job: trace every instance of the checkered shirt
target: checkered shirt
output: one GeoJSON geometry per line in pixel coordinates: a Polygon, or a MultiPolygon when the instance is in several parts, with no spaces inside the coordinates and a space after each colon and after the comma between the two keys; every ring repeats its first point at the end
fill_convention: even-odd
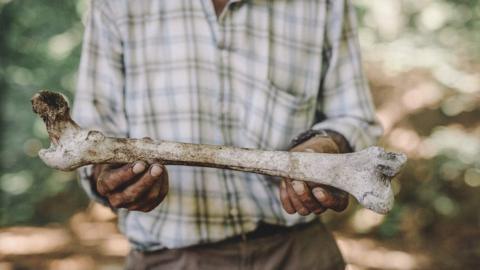
{"type": "MultiPolygon", "coordinates": [[[[186,1],[148,0],[92,0],[87,17],[83,48],[73,112],[74,118],[82,127],[98,129],[110,135],[137,138],[149,136],[154,139],[207,144],[228,145],[261,149],[285,150],[294,136],[310,129],[328,129],[342,134],[356,151],[374,143],[382,131],[375,119],[374,110],[366,80],[362,72],[353,6],[348,0],[306,0],[300,1],[274,0],[230,1],[223,12],[217,17],[211,0],[186,1]]],[[[289,215],[282,209],[278,194],[278,179],[255,174],[208,168],[168,166],[170,188],[166,199],[155,209],[148,213],[118,210],[120,228],[137,250],[157,250],[163,248],[177,248],[216,241],[253,231],[259,222],[289,226],[313,220],[314,216],[289,215]]],[[[91,196],[102,201],[92,190],[87,179],[90,167],[80,169],[80,182],[91,196]]]]}

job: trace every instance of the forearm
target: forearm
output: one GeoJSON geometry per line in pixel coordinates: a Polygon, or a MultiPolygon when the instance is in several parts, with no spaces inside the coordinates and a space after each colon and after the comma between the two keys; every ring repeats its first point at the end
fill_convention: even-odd
{"type": "MultiPolygon", "coordinates": [[[[322,130],[333,131],[343,136],[351,150],[359,151],[375,144],[382,133],[382,129],[375,115],[375,110],[369,87],[361,64],[360,47],[358,41],[356,16],[354,7],[350,1],[338,1],[342,9],[327,10],[327,20],[328,24],[325,34],[323,53],[325,62],[320,79],[321,83],[317,101],[317,118],[311,129],[316,130],[322,130]],[[339,10],[343,11],[340,15],[339,10]]],[[[332,136],[343,150],[348,150],[347,146],[336,135],[332,136]]],[[[330,7],[335,9],[336,4],[330,7]]]]}

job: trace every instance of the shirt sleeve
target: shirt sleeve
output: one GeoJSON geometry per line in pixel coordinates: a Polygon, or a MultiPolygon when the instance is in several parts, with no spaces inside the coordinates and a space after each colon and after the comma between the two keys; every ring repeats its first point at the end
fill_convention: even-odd
{"type": "MultiPolygon", "coordinates": [[[[112,18],[113,11],[101,0],[90,1],[90,8],[87,14],[81,59],[77,77],[77,85],[72,113],[73,119],[83,128],[99,130],[108,135],[113,136],[127,137],[127,122],[124,110],[124,70],[122,48],[122,43],[119,32],[112,18]]],[[[106,202],[91,187],[88,178],[91,174],[91,166],[86,166],[78,170],[80,183],[89,196],[101,202],[106,202]]]]}
{"type": "Polygon", "coordinates": [[[345,137],[354,151],[358,151],[375,143],[383,131],[375,116],[375,111],[367,81],[362,68],[355,13],[352,3],[348,0],[340,1],[332,0],[328,2],[327,20],[323,52],[323,64],[321,82],[321,88],[319,92],[317,109],[318,121],[311,129],[316,130],[331,130],[339,133],[345,137]]]}

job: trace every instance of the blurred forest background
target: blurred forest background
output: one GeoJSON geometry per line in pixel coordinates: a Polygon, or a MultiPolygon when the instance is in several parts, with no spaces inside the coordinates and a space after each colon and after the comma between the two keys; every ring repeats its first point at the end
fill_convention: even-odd
{"type": "MultiPolygon", "coordinates": [[[[406,152],[411,160],[404,172],[394,183],[397,201],[392,212],[384,217],[359,207],[354,201],[345,214],[328,213],[323,218],[335,233],[351,269],[480,269],[480,18],[480,0],[355,0],[361,25],[360,36],[366,70],[370,81],[379,117],[387,132],[380,144],[388,149],[406,152]]],[[[82,19],[87,7],[87,1],[68,1],[0,0],[0,100],[1,104],[0,225],[0,270],[23,269],[120,269],[128,247],[126,240],[115,230],[114,215],[107,209],[90,203],[78,185],[74,174],[50,170],[37,158],[37,150],[50,145],[43,124],[31,111],[29,99],[39,89],[47,88],[61,91],[71,99],[73,93],[83,31],[82,19]]]]}

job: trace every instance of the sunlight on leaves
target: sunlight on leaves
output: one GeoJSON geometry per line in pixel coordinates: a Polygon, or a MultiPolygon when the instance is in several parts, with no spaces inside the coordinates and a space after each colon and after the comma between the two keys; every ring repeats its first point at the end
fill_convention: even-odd
{"type": "Polygon", "coordinates": [[[5,174],[0,177],[0,188],[4,191],[13,195],[18,195],[23,193],[27,191],[31,187],[33,182],[33,178],[32,174],[28,171],[24,170],[16,173],[11,173],[5,174]]]}
{"type": "Polygon", "coordinates": [[[48,52],[51,57],[56,60],[61,60],[68,56],[74,48],[76,46],[81,42],[81,37],[79,29],[73,28],[68,31],[51,37],[48,41],[48,52]]]}
{"type": "Polygon", "coordinates": [[[472,187],[480,187],[480,169],[476,168],[469,168],[465,173],[464,180],[466,184],[472,187]]]}

